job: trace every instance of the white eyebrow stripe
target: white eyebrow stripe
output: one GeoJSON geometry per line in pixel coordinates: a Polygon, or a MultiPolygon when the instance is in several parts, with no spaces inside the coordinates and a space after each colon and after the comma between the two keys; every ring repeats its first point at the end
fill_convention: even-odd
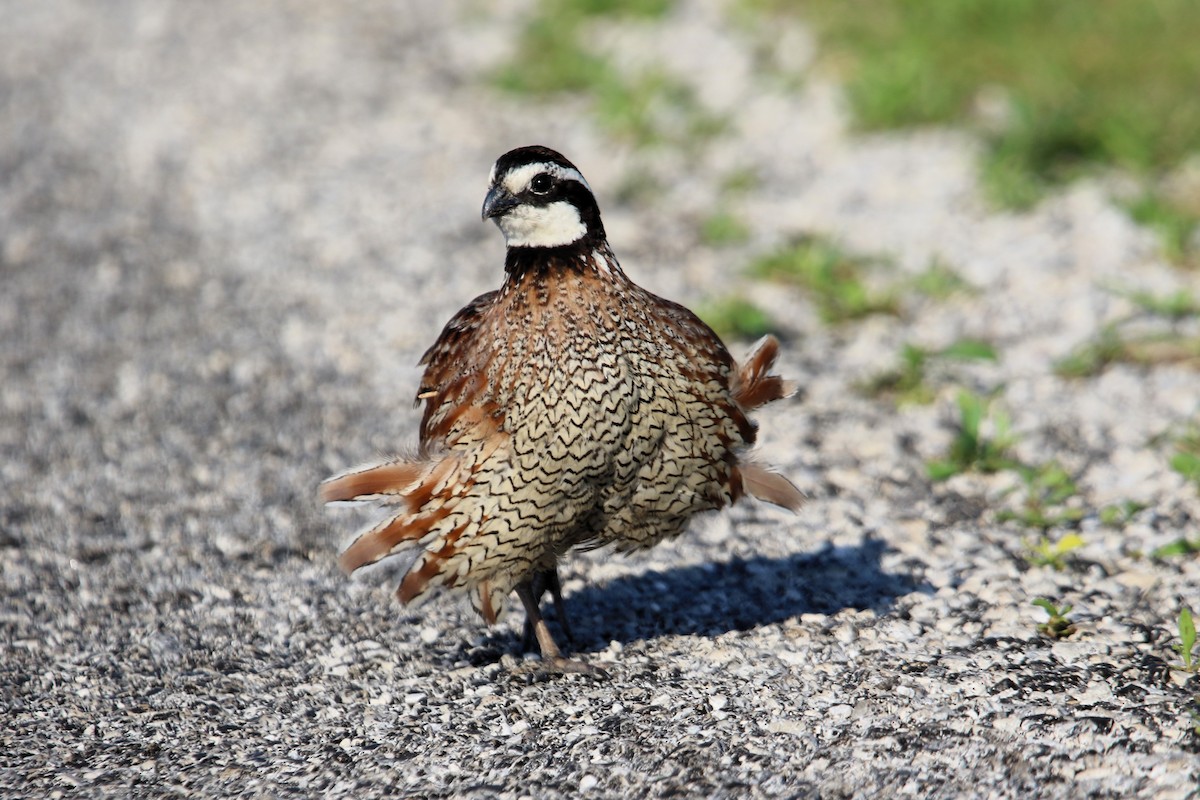
{"type": "MultiPolygon", "coordinates": [[[[536,175],[543,173],[548,173],[562,180],[570,180],[577,181],[590,191],[590,186],[578,170],[550,162],[539,162],[525,165],[511,171],[504,178],[504,186],[511,194],[516,195],[527,189],[529,184],[536,175]]],[[[496,178],[493,174],[492,181],[496,178]]]]}

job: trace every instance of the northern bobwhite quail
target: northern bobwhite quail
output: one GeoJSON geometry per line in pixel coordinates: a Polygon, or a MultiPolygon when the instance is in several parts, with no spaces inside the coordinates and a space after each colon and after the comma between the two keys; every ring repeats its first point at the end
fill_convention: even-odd
{"type": "Polygon", "coordinates": [[[493,166],[481,216],[495,220],[506,239],[505,279],[500,289],[479,296],[454,316],[419,362],[426,367],[415,402],[424,404],[418,455],[357,468],[322,483],[323,501],[372,499],[395,508],[388,518],[362,532],[340,557],[346,572],[396,554],[407,554],[408,567],[396,593],[403,603],[415,603],[439,588],[465,590],[482,618],[493,624],[515,588],[547,666],[564,671],[593,671],[562,656],[537,607],[547,588],[560,604],[556,564],[571,548],[611,546],[622,552],[645,548],[680,534],[693,514],[731,504],[744,493],[795,510],[803,495],[783,477],[740,457],[755,440],[756,428],[746,411],[791,394],[792,386],[770,372],[779,348],[774,337],[763,338],[739,367],[715,333],[688,309],[643,290],[624,275],[607,241],[596,200],[580,171],[557,151],[534,145],[505,153],[493,166]]]}

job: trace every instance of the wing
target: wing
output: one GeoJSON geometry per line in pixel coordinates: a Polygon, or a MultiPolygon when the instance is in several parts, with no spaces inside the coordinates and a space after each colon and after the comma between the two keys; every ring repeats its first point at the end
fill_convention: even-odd
{"type": "MultiPolygon", "coordinates": [[[[740,379],[737,374],[738,366],[720,338],[713,330],[690,310],[677,303],[651,295],[660,307],[662,315],[671,321],[671,332],[679,338],[676,343],[677,348],[685,357],[683,370],[691,386],[708,388],[715,384],[734,401],[738,399],[734,393],[740,379]]],[[[746,416],[743,406],[736,402],[721,403],[736,426],[745,446],[755,443],[757,426],[746,416]]]]}
{"type": "Polygon", "coordinates": [[[451,318],[435,342],[420,359],[419,364],[426,367],[415,401],[418,405],[424,400],[425,408],[420,429],[420,444],[423,452],[477,442],[483,436],[496,430],[496,408],[485,397],[487,367],[494,349],[482,338],[488,336],[488,311],[493,308],[499,292],[493,291],[479,296],[451,318]]]}
{"type": "MultiPolygon", "coordinates": [[[[737,427],[746,446],[752,445],[756,440],[757,425],[747,417],[746,413],[767,403],[790,396],[797,390],[796,384],[772,373],[779,349],[779,341],[773,336],[765,336],[756,342],[742,362],[735,362],[715,332],[685,307],[662,299],[662,307],[695,352],[697,365],[692,380],[717,381],[728,390],[731,401],[725,409],[737,427]]],[[[735,456],[731,449],[730,456],[734,464],[729,477],[735,501],[743,492],[796,512],[804,501],[804,494],[784,477],[768,468],[735,456]]]]}

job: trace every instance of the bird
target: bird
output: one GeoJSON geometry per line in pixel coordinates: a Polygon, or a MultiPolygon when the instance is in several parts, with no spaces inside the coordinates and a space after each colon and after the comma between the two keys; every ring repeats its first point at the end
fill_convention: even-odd
{"type": "Polygon", "coordinates": [[[684,306],[652,294],[626,276],[608,242],[596,198],[580,170],[556,150],[537,145],[513,149],[497,159],[490,173],[481,218],[495,221],[505,239],[504,277],[500,288],[476,297],[452,317],[419,362],[424,369],[414,404],[423,406],[416,452],[353,468],[321,483],[322,501],[373,501],[385,508],[384,518],[360,532],[339,557],[346,573],[384,559],[399,560],[404,573],[395,593],[403,604],[416,604],[441,591],[463,591],[486,624],[496,624],[514,591],[526,613],[526,644],[536,638],[544,668],[557,672],[603,673],[603,669],[563,656],[538,606],[548,590],[564,633],[569,636],[557,566],[571,550],[610,547],[620,553],[642,550],[683,533],[693,515],[726,506],[747,495],[796,511],[804,495],[781,474],[752,460],[746,452],[756,441],[757,426],[747,412],[795,393],[796,385],[772,372],[780,347],[772,335],[762,338],[739,365],[713,330],[684,306]]]}

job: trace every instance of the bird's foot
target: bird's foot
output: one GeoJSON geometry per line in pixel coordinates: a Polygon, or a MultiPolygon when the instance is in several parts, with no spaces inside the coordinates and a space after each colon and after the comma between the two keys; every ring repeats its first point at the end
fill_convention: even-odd
{"type": "Polygon", "coordinates": [[[611,677],[608,671],[600,667],[581,660],[568,658],[561,656],[538,659],[529,658],[517,665],[513,665],[512,674],[516,676],[523,676],[527,682],[540,682],[566,675],[584,675],[597,680],[606,680],[611,677]]]}
{"type": "MultiPolygon", "coordinates": [[[[582,661],[564,657],[555,642],[538,607],[538,596],[532,581],[528,581],[517,586],[516,591],[524,606],[527,614],[525,633],[525,639],[536,638],[542,657],[534,671],[545,675],[554,674],[585,674],[597,678],[605,678],[610,677],[605,670],[582,661]]],[[[551,590],[554,595],[559,596],[557,574],[550,572],[554,576],[551,590]]]]}
{"type": "Polygon", "coordinates": [[[542,661],[542,668],[555,673],[568,674],[580,674],[599,679],[607,679],[611,677],[606,670],[596,665],[580,660],[567,658],[560,656],[552,659],[542,661]]]}

